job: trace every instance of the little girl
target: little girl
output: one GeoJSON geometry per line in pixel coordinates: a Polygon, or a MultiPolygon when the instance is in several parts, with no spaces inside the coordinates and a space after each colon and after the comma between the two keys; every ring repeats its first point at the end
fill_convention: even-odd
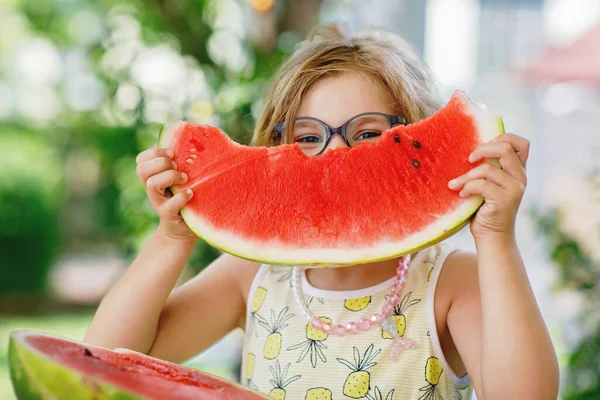
{"type": "MultiPolygon", "coordinates": [[[[438,244],[404,258],[338,268],[293,269],[263,265],[224,254],[192,280],[172,291],[197,239],[178,214],[193,195],[185,191],[170,197],[165,189],[188,179],[172,160],[173,150],[154,147],[137,156],[137,172],[160,219],[158,228],[122,278],[102,301],[84,340],[108,348],[124,347],[178,363],[198,354],[237,326],[245,331],[242,383],[278,399],[469,399],[474,387],[479,399],[556,399],[558,387],[558,370],[555,352],[531,289],[515,239],[515,219],[526,183],[525,165],[528,157],[528,140],[508,133],[489,143],[482,144],[469,156],[472,163],[489,158],[499,159],[502,169],[486,163],[447,183],[463,197],[481,194],[486,200],[469,225],[478,253],[471,254],[438,244]],[[371,324],[366,330],[355,327],[377,317],[391,295],[399,299],[387,324],[371,324]],[[344,333],[322,330],[328,324],[348,324],[344,333]],[[401,284],[404,264],[409,269],[403,288],[401,284]],[[323,323],[308,324],[309,316],[323,323]],[[397,355],[398,344],[406,345],[397,355]]],[[[430,116],[439,107],[425,66],[399,37],[372,31],[349,38],[333,25],[317,30],[281,68],[267,97],[252,140],[257,145],[268,146],[296,142],[306,153],[315,156],[334,148],[360,145],[364,141],[376,140],[382,131],[398,123],[411,123],[430,116]]],[[[377,199],[365,199],[364,207],[377,207],[377,199]]],[[[351,179],[353,171],[338,171],[351,179]]]]}

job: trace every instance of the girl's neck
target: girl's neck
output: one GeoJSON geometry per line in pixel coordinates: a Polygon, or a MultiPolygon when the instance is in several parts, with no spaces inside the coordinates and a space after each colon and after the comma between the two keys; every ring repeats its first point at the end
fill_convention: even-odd
{"type": "Polygon", "coordinates": [[[345,267],[321,268],[308,268],[306,271],[306,277],[311,286],[322,290],[341,291],[356,290],[374,286],[387,280],[395,275],[398,264],[398,258],[366,264],[362,264],[345,267]]]}

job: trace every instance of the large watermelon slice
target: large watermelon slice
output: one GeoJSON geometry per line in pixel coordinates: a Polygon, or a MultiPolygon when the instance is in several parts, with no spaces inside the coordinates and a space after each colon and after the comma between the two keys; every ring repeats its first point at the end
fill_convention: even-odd
{"type": "Polygon", "coordinates": [[[204,373],[160,360],[139,353],[117,352],[33,331],[14,331],[11,336],[9,346],[9,359],[11,376],[15,393],[20,400],[47,399],[111,399],[118,400],[141,399],[172,400],[198,399],[211,400],[234,399],[266,399],[263,395],[250,391],[241,386],[204,373]]]}
{"type": "Polygon", "coordinates": [[[353,148],[336,149],[317,156],[307,157],[296,144],[273,147],[249,147],[236,144],[217,128],[180,122],[163,128],[159,140],[159,147],[173,148],[179,169],[190,177],[185,185],[171,188],[174,192],[191,188],[195,193],[187,207],[181,211],[184,220],[195,233],[216,247],[243,258],[275,264],[342,265],[386,259],[412,252],[446,238],[464,226],[483,201],[481,197],[462,198],[448,187],[448,181],[477,166],[468,162],[468,157],[478,144],[489,140],[504,132],[501,118],[473,104],[464,93],[457,91],[446,106],[429,118],[407,126],[398,126],[385,132],[378,141],[353,148]]]}

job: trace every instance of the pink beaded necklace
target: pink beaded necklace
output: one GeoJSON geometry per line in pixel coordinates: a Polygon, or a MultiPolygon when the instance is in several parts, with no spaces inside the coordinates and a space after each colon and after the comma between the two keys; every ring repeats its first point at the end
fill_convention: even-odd
{"type": "Polygon", "coordinates": [[[328,334],[339,336],[351,335],[360,331],[365,331],[374,326],[378,325],[390,335],[394,340],[390,352],[390,359],[395,360],[402,350],[418,347],[417,343],[410,339],[398,336],[396,321],[392,314],[399,301],[401,294],[406,283],[408,273],[411,259],[410,254],[400,258],[390,295],[382,308],[381,313],[376,313],[367,318],[362,318],[355,322],[350,322],[335,325],[320,319],[311,313],[304,299],[300,282],[300,267],[293,267],[291,282],[294,295],[297,302],[302,312],[313,328],[328,334]]]}

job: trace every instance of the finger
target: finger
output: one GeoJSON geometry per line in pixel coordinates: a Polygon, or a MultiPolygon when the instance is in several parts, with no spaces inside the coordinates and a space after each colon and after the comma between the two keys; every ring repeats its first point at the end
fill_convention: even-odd
{"type": "Polygon", "coordinates": [[[497,137],[492,141],[497,142],[506,142],[510,143],[514,150],[517,154],[524,168],[527,162],[530,148],[530,141],[520,136],[509,133],[507,133],[497,137]]]}
{"type": "Polygon", "coordinates": [[[145,161],[143,161],[136,166],[136,173],[144,185],[148,178],[152,176],[168,170],[178,170],[178,165],[173,161],[169,158],[165,157],[158,157],[145,161]]]}
{"type": "Polygon", "coordinates": [[[165,194],[165,189],[176,184],[184,184],[187,180],[187,175],[183,173],[173,170],[168,170],[152,176],[146,181],[146,188],[149,195],[154,192],[163,195],[165,194]]]}
{"type": "Polygon", "coordinates": [[[485,158],[494,159],[498,159],[503,169],[516,178],[524,184],[526,183],[526,177],[525,170],[511,144],[507,142],[491,142],[480,144],[469,157],[469,162],[478,162],[485,158]]]}
{"type": "Polygon", "coordinates": [[[496,199],[500,198],[503,194],[503,189],[498,185],[490,181],[483,179],[475,179],[467,182],[462,189],[459,194],[462,197],[468,197],[474,195],[478,195],[482,196],[486,199],[496,199]]]}
{"type": "Polygon", "coordinates": [[[168,200],[161,205],[159,209],[159,215],[164,218],[169,218],[173,219],[178,218],[178,213],[189,201],[193,197],[193,193],[191,189],[180,192],[176,194],[168,200]]]}
{"type": "Polygon", "coordinates": [[[468,172],[450,181],[447,186],[454,190],[461,190],[467,182],[478,179],[485,179],[494,183],[510,191],[515,184],[516,178],[512,176],[505,171],[487,162],[472,169],[468,172]]]}
{"type": "Polygon", "coordinates": [[[161,157],[173,158],[174,154],[173,150],[163,148],[159,148],[155,146],[155,147],[146,150],[138,154],[136,158],[136,163],[138,164],[142,162],[147,161],[154,158],[161,157]]]}

